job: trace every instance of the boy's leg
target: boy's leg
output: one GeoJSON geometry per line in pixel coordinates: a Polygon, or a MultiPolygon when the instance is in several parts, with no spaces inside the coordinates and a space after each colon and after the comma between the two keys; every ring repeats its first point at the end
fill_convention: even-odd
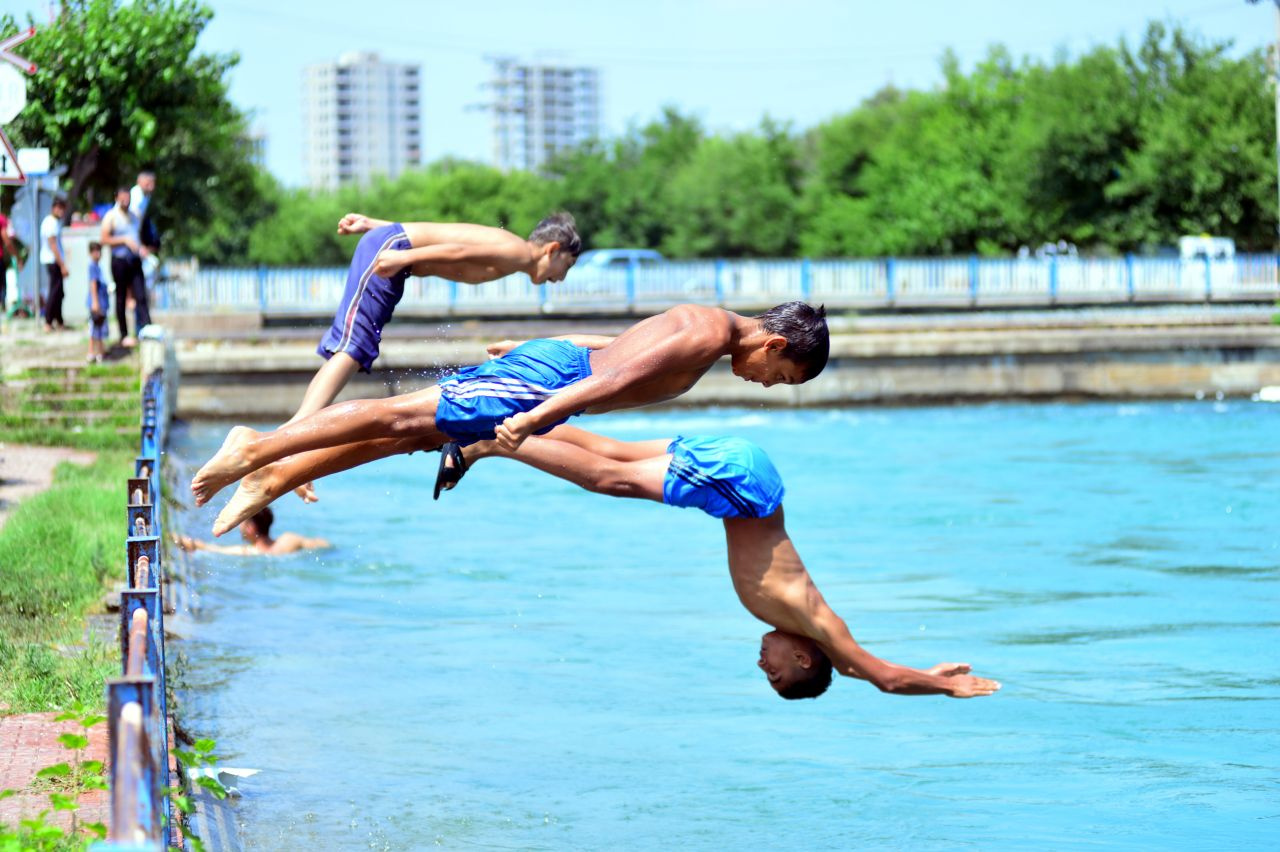
{"type": "Polygon", "coordinates": [[[215,537],[233,528],[272,502],[305,482],[393,455],[437,448],[440,443],[428,438],[385,438],[357,442],[299,453],[280,460],[245,477],[232,499],[219,515],[213,529],[215,537]]]}
{"type": "Polygon", "coordinates": [[[565,424],[555,428],[543,437],[573,444],[597,455],[619,461],[635,461],[666,454],[670,439],[664,439],[628,442],[615,439],[593,433],[587,430],[565,424]]]}
{"type": "Polygon", "coordinates": [[[664,484],[670,457],[665,451],[665,442],[659,453],[644,458],[624,461],[597,454],[570,441],[531,437],[515,452],[501,450],[495,441],[481,442],[464,449],[464,457],[469,465],[475,460],[491,456],[511,458],[573,483],[587,490],[611,496],[653,500],[663,502],[664,484]]]}
{"type": "Polygon", "coordinates": [[[424,390],[384,399],[354,401],[330,406],[298,422],[270,432],[259,433],[245,427],[234,427],[217,454],[201,468],[191,483],[196,505],[202,505],[226,485],[272,462],[301,452],[380,438],[418,438],[435,442],[438,447],[450,439],[435,427],[436,407],[440,392],[437,385],[424,390]]]}
{"type": "Polygon", "coordinates": [[[348,381],[360,368],[360,364],[351,356],[345,352],[338,352],[328,359],[312,379],[297,412],[284,425],[293,423],[330,405],[348,381]]]}

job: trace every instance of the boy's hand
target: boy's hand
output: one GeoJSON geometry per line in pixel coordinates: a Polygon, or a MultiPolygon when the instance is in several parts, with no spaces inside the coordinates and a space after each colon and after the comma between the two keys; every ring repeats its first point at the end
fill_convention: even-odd
{"type": "Polygon", "coordinates": [[[520,345],[522,342],[508,339],[486,345],[486,351],[490,360],[501,357],[520,345]]]}
{"type": "Polygon", "coordinates": [[[338,233],[341,235],[363,234],[373,229],[373,224],[368,217],[363,214],[355,213],[348,213],[338,222],[338,233]]]}
{"type": "Polygon", "coordinates": [[[531,416],[527,413],[522,412],[509,417],[495,429],[496,443],[503,450],[514,452],[529,436],[533,432],[531,416]]]}
{"type": "Polygon", "coordinates": [[[409,265],[405,257],[406,252],[393,249],[385,249],[377,256],[374,266],[374,274],[383,278],[390,279],[409,265]]]}

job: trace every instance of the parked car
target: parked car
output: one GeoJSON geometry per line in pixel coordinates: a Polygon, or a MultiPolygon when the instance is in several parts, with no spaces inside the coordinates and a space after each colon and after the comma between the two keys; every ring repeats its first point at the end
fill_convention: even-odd
{"type": "Polygon", "coordinates": [[[636,248],[613,248],[586,251],[582,253],[566,278],[566,292],[584,295],[625,294],[628,269],[634,264],[638,267],[650,268],[666,262],[665,258],[656,250],[636,248]]]}

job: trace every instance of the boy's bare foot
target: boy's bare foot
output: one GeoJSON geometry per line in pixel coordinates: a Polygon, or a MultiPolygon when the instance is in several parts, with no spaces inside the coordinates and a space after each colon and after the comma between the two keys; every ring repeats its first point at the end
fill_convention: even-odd
{"type": "Polygon", "coordinates": [[[213,536],[219,537],[259,512],[263,508],[273,502],[276,496],[271,493],[272,476],[271,465],[244,477],[232,498],[219,514],[213,527],[213,536]]]}
{"type": "Polygon", "coordinates": [[[258,433],[246,427],[238,426],[231,429],[218,452],[197,473],[191,482],[191,489],[195,497],[195,506],[202,506],[218,492],[227,485],[243,476],[247,471],[247,463],[242,457],[240,451],[244,445],[258,438],[258,433]]]}

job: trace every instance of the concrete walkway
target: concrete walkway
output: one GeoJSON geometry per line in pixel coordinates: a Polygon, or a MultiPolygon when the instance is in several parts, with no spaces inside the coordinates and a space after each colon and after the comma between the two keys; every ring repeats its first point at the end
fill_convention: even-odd
{"type": "Polygon", "coordinates": [[[81,465],[91,464],[96,458],[95,453],[57,447],[40,447],[0,443],[0,530],[2,530],[8,516],[19,501],[26,497],[47,489],[51,484],[54,468],[62,461],[69,461],[81,465]]]}

